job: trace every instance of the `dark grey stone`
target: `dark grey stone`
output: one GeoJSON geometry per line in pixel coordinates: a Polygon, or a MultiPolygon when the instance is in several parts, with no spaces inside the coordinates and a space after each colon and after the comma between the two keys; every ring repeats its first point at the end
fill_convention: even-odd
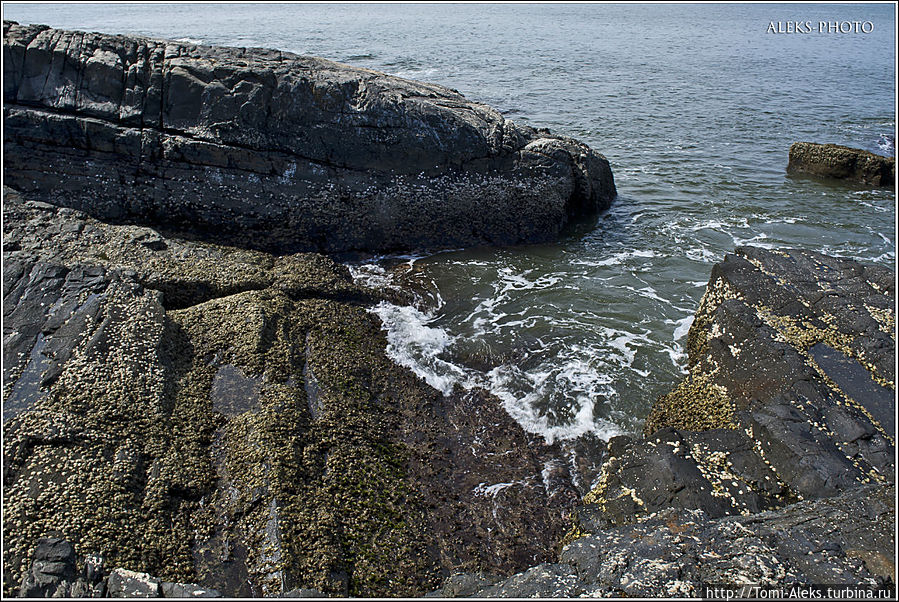
{"type": "Polygon", "coordinates": [[[112,571],[107,580],[108,593],[109,597],[126,598],[153,598],[162,596],[161,583],[159,579],[143,573],[117,568],[112,571]]]}
{"type": "Polygon", "coordinates": [[[31,565],[24,577],[19,592],[19,597],[69,597],[72,593],[72,588],[76,580],[76,555],[73,546],[68,542],[60,538],[42,538],[37,541],[31,565]]]}
{"type": "Polygon", "coordinates": [[[428,593],[425,597],[451,598],[460,597],[470,597],[474,594],[496,583],[500,579],[496,577],[478,573],[461,573],[450,576],[445,579],[441,588],[433,592],[428,593]]]}
{"type": "MultiPolygon", "coordinates": [[[[17,25],[4,21],[4,173],[6,183],[40,201],[84,210],[103,219],[188,230],[195,235],[273,251],[315,251],[387,250],[480,244],[510,244],[552,240],[571,219],[591,215],[609,206],[616,192],[608,160],[580,142],[512,123],[495,110],[442,86],[411,81],[314,57],[305,57],[275,50],[227,48],[17,25]]],[[[149,231],[140,243],[160,251],[164,242],[149,231]]]]}
{"type": "Polygon", "coordinates": [[[284,593],[281,597],[286,598],[325,598],[329,597],[322,592],[316,589],[306,588],[296,588],[284,593]]]}
{"type": "Polygon", "coordinates": [[[579,579],[575,570],[568,564],[546,564],[538,565],[491,586],[474,593],[470,597],[525,598],[566,598],[577,597],[585,591],[586,585],[579,579]]]}

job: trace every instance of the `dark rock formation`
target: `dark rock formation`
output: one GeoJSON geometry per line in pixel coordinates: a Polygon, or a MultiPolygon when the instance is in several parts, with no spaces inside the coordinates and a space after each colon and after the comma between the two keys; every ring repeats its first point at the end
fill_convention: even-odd
{"type": "Polygon", "coordinates": [[[870,485],[858,487],[840,496],[820,501],[798,503],[782,510],[764,512],[744,517],[729,517],[713,520],[701,511],[665,509],[636,525],[616,528],[576,540],[562,555],[561,560],[571,564],[589,592],[611,592],[633,597],[652,596],[677,597],[703,595],[703,586],[711,584],[855,584],[865,586],[888,585],[895,578],[892,563],[893,535],[889,526],[895,522],[892,485],[870,485]]]}
{"type": "Polygon", "coordinates": [[[37,541],[34,549],[33,560],[23,579],[19,592],[19,597],[75,597],[87,590],[82,582],[76,584],[76,575],[77,571],[75,550],[69,543],[59,538],[42,538],[37,541]]]}
{"type": "Polygon", "coordinates": [[[33,198],[81,210],[102,219],[162,226],[245,246],[280,252],[370,250],[532,242],[552,239],[569,220],[607,208],[616,191],[607,159],[577,141],[514,124],[489,107],[467,100],[456,91],[315,58],[269,50],[199,46],[175,42],[59,30],[4,22],[4,182],[33,198]]]}
{"type": "Polygon", "coordinates": [[[584,497],[557,564],[542,565],[481,590],[476,596],[565,596],[688,597],[705,595],[704,585],[795,584],[848,584],[895,589],[895,384],[894,274],[888,269],[800,250],[772,251],[741,247],[715,267],[688,336],[689,376],[671,393],[659,399],[648,418],[644,438],[616,437],[608,442],[605,462],[595,488],[584,497]]]}
{"type": "Polygon", "coordinates": [[[38,541],[35,547],[32,562],[25,574],[19,593],[20,597],[39,598],[149,598],[164,597],[169,598],[222,597],[219,592],[192,584],[164,582],[148,574],[118,568],[105,575],[102,566],[102,561],[99,557],[90,555],[81,561],[82,569],[78,568],[78,558],[74,548],[68,541],[58,538],[43,538],[38,541]]]}
{"type": "Polygon", "coordinates": [[[790,146],[787,171],[797,173],[804,173],[827,178],[845,179],[875,186],[893,187],[895,182],[895,158],[873,154],[867,151],[831,144],[821,144],[805,142],[796,142],[790,146]]]}
{"type": "MultiPolygon", "coordinates": [[[[786,587],[813,584],[849,584],[895,592],[892,525],[895,520],[893,485],[862,485],[833,498],[801,502],[776,511],[713,519],[701,510],[667,509],[651,514],[636,524],[616,527],[578,538],[564,549],[558,563],[540,565],[476,592],[472,597],[651,597],[674,598],[706,596],[705,586],[722,586],[761,585],[786,587]]],[[[748,587],[741,597],[756,597],[748,587]]]]}
{"type": "Polygon", "coordinates": [[[124,569],[114,569],[107,579],[107,591],[109,596],[115,598],[155,598],[161,596],[162,590],[160,580],[145,573],[140,573],[124,569]]]}
{"type": "Polygon", "coordinates": [[[646,422],[646,439],[612,441],[599,486],[585,499],[599,507],[581,509],[582,525],[625,524],[640,516],[669,507],[701,509],[710,517],[752,513],[802,499],[827,497],[864,483],[892,481],[895,464],[894,274],[888,269],[801,250],[773,251],[745,247],[716,265],[688,336],[690,375],[671,393],[657,400],[646,422]]]}
{"type": "Polygon", "coordinates": [[[215,590],[227,596],[274,595],[301,589],[333,595],[416,595],[435,589],[449,575],[460,572],[505,575],[548,560],[568,526],[568,513],[579,497],[562,450],[525,433],[490,395],[476,391],[442,395],[387,359],[381,323],[365,308],[380,297],[352,282],[347,268],[315,254],[276,255],[166,237],[146,227],[106,225],[74,210],[28,200],[7,189],[4,201],[4,595],[16,593],[21,583],[35,595],[51,594],[56,582],[69,583],[70,555],[60,569],[39,564],[54,555],[31,549],[40,538],[65,537],[92,578],[84,580],[92,588],[107,566],[125,570],[107,584],[113,593],[140,593],[145,581],[153,592],[215,590]]]}

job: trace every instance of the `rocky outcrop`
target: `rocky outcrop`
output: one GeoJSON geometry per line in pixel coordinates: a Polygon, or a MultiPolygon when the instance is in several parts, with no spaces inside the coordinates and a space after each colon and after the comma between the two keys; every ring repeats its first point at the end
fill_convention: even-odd
{"type": "Polygon", "coordinates": [[[38,598],[147,598],[156,597],[179,598],[201,598],[222,597],[219,592],[192,584],[164,582],[150,575],[118,568],[106,575],[103,569],[103,558],[99,556],[88,556],[82,563],[83,567],[79,569],[75,548],[67,541],[60,538],[41,538],[36,544],[31,565],[26,572],[19,593],[19,597],[38,598]]]}
{"type": "MultiPolygon", "coordinates": [[[[574,524],[556,564],[544,564],[482,589],[475,596],[549,597],[586,596],[667,597],[705,596],[705,585],[855,584],[895,591],[895,351],[894,274],[888,269],[802,250],[769,251],[744,246],[715,266],[688,336],[689,375],[652,407],[643,438],[611,438],[597,483],[576,510],[574,524]]],[[[742,597],[758,597],[748,588],[742,597]]]]}
{"type": "Polygon", "coordinates": [[[84,211],[100,219],[165,227],[241,246],[280,252],[374,250],[533,242],[552,239],[569,220],[607,208],[616,191],[607,159],[575,140],[513,124],[492,108],[467,100],[456,91],[319,59],[271,50],[213,47],[141,38],[69,31],[4,22],[4,182],[35,199],[84,211]]]}
{"type": "MultiPolygon", "coordinates": [[[[31,200],[7,189],[4,200],[4,496],[4,596],[21,591],[50,596],[63,581],[66,596],[97,557],[119,573],[103,572],[103,584],[117,592],[216,591],[228,597],[316,591],[331,595],[416,595],[435,589],[445,577],[458,572],[503,576],[550,559],[580,493],[573,482],[590,482],[594,475],[575,475],[566,452],[525,433],[490,395],[475,391],[442,395],[387,359],[385,332],[367,308],[381,297],[353,283],[347,268],[315,253],[275,256],[262,252],[167,237],[148,227],[105,224],[74,210],[31,200]],[[64,538],[69,548],[45,552],[41,538],[64,538]]],[[[84,577],[77,595],[90,595],[98,581],[84,577]]]]}
{"type": "Polygon", "coordinates": [[[888,269],[801,250],[771,251],[746,246],[716,265],[688,336],[689,374],[673,392],[657,400],[646,422],[646,438],[612,440],[600,484],[585,500],[598,506],[581,512],[617,525],[670,506],[702,510],[712,517],[756,512],[799,500],[831,496],[862,484],[892,482],[895,468],[895,371],[894,274],[888,269]]]}
{"type": "Polygon", "coordinates": [[[713,519],[701,510],[667,509],[651,514],[636,524],[611,528],[578,539],[565,548],[558,563],[540,565],[474,593],[471,597],[596,597],[675,598],[710,597],[708,587],[730,587],[737,597],[758,599],[757,585],[785,592],[774,598],[791,598],[790,589],[822,586],[817,596],[825,597],[827,584],[835,589],[848,585],[884,599],[895,593],[895,569],[893,553],[895,514],[893,485],[863,485],[831,498],[797,503],[782,510],[713,519]]]}
{"type": "Polygon", "coordinates": [[[867,151],[831,144],[821,144],[805,142],[796,142],[790,146],[787,171],[795,173],[803,173],[828,178],[850,180],[875,186],[893,187],[895,182],[895,159],[874,154],[867,151]]]}

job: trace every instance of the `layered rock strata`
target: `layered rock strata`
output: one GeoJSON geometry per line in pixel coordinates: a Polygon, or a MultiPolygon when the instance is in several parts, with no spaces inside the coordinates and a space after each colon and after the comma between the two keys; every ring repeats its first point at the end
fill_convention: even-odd
{"type": "Polygon", "coordinates": [[[372,251],[485,244],[509,244],[552,240],[570,220],[594,214],[609,205],[616,192],[608,161],[580,142],[512,123],[491,107],[469,101],[453,90],[320,59],[271,50],[200,46],[177,42],[59,30],[4,21],[4,182],[35,199],[84,211],[103,220],[158,225],[227,243],[273,251],[372,251]]]}
{"type": "Polygon", "coordinates": [[[101,579],[112,588],[110,569],[150,574],[160,588],[166,583],[234,596],[275,595],[306,588],[332,595],[417,595],[437,587],[443,577],[459,571],[506,575],[548,559],[567,528],[567,515],[581,494],[573,483],[596,475],[575,475],[564,452],[524,432],[487,393],[458,391],[445,397],[387,359],[382,325],[366,308],[381,297],[353,283],[347,268],[316,254],[279,255],[166,237],[147,227],[104,224],[74,210],[25,199],[8,189],[4,199],[4,497],[4,596],[25,589],[41,596],[42,538],[61,538],[73,547],[79,576],[102,559],[103,575],[67,581],[63,594],[89,595],[101,579]]]}
{"type": "Polygon", "coordinates": [[[895,183],[895,158],[878,155],[867,151],[833,144],[823,144],[804,142],[796,142],[790,146],[788,168],[788,172],[810,174],[816,176],[835,179],[844,179],[880,187],[893,187],[895,183]]]}

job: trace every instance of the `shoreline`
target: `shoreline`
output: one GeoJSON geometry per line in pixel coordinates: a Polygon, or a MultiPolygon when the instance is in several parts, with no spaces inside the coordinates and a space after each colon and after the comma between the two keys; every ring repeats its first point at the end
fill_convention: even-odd
{"type": "MultiPolygon", "coordinates": [[[[101,78],[82,80],[82,100],[65,97],[66,81],[89,66],[57,71],[29,46],[44,34],[49,49],[67,34],[5,24],[22,55],[7,62],[16,82],[7,106],[4,175],[26,190],[4,189],[5,320],[4,433],[5,594],[88,596],[143,588],[156,595],[214,590],[225,595],[516,595],[564,596],[594,593],[664,596],[697,592],[701,583],[824,578],[804,557],[811,554],[845,577],[884,587],[896,582],[887,564],[895,531],[882,517],[894,515],[895,425],[887,420],[895,389],[894,275],[887,269],[800,250],[740,248],[716,265],[688,336],[690,374],[669,396],[655,402],[646,437],[548,443],[521,428],[488,391],[437,391],[388,358],[386,334],[367,309],[390,296],[354,283],[348,268],[316,253],[291,253],[299,248],[336,251],[328,237],[365,245],[366,223],[344,230],[354,211],[314,226],[315,236],[290,243],[295,212],[258,217],[267,202],[246,204],[244,184],[208,200],[215,179],[192,158],[219,162],[217,143],[238,151],[220,169],[264,173],[239,163],[271,149],[239,142],[251,129],[215,130],[206,121],[193,124],[172,105],[155,116],[178,125],[144,130],[147,110],[110,120],[101,78]],[[184,240],[152,228],[172,201],[188,223],[207,203],[226,212],[205,215],[200,240],[184,240]],[[660,550],[626,546],[630,525],[658,541],[668,561],[647,564],[660,550]],[[29,92],[25,82],[42,75],[57,77],[57,93],[29,92]],[[702,562],[738,541],[753,544],[715,564],[702,562]],[[270,247],[258,234],[278,220],[285,221],[270,247]],[[248,229],[238,237],[221,225],[227,214],[248,229]],[[700,548],[676,562],[687,537],[699,540],[700,548]],[[841,537],[836,550],[800,541],[841,537]],[[843,530],[825,526],[835,517],[852,523],[843,530]],[[56,533],[69,542],[38,542],[56,533]],[[54,573],[42,561],[65,565],[54,573]],[[776,539],[785,524],[792,536],[776,539]]],[[[487,134],[459,116],[473,111],[489,124],[497,112],[428,84],[408,81],[411,103],[435,108],[428,131],[450,132],[464,160],[470,133],[509,174],[493,181],[497,215],[479,216],[472,238],[437,238],[435,245],[524,240],[550,214],[550,240],[571,216],[599,211],[616,193],[607,160],[579,142],[497,119],[487,134]],[[538,212],[506,217],[522,203],[538,212]]],[[[123,74],[121,96],[152,97],[154,74],[186,72],[158,89],[180,86],[207,105],[215,80],[194,82],[205,60],[254,61],[245,51],[194,51],[175,44],[146,73],[100,53],[92,68],[123,74]]],[[[392,238],[417,227],[403,222],[417,202],[430,206],[449,190],[484,191],[454,167],[422,175],[424,195],[405,198],[388,223],[392,238]]],[[[300,96],[319,68],[330,74],[309,102],[318,110],[333,101],[327,89],[359,86],[356,75],[391,101],[396,88],[361,70],[335,85],[329,63],[305,58],[310,75],[276,71],[300,96]]],[[[98,35],[88,41],[104,53],[120,44],[136,57],[161,50],[144,40],[98,35]]],[[[380,189],[375,195],[330,199],[347,207],[395,198],[380,189]]],[[[277,183],[301,199],[308,185],[275,169],[277,183]]],[[[438,215],[437,223],[473,226],[465,212],[438,215]]],[[[235,98],[260,76],[254,69],[237,77],[235,98]]],[[[375,150],[351,171],[381,169],[375,150]]],[[[340,139],[334,148],[355,158],[353,144],[340,139]]],[[[475,156],[475,175],[492,171],[475,156]]],[[[336,141],[345,130],[326,119],[336,141]]],[[[363,178],[356,191],[378,186],[363,178]]],[[[274,51],[259,51],[264,66],[274,51]]]]}

